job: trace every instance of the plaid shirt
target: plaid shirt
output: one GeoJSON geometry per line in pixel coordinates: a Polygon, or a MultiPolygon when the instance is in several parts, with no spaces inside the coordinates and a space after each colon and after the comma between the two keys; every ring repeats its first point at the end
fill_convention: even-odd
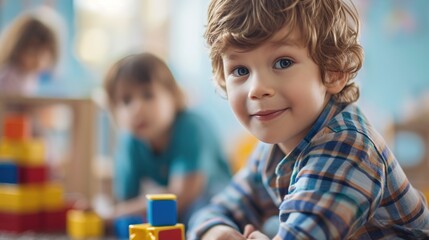
{"type": "Polygon", "coordinates": [[[265,220],[275,215],[279,216],[280,223],[277,238],[288,239],[429,239],[429,212],[424,197],[412,187],[402,169],[382,138],[369,123],[355,104],[346,105],[338,104],[331,99],[307,135],[291,153],[285,156],[277,145],[261,144],[256,149],[245,168],[238,173],[228,187],[214,198],[211,204],[200,211],[193,217],[187,239],[199,239],[210,228],[218,224],[228,225],[240,231],[249,223],[260,229],[265,220]]]}

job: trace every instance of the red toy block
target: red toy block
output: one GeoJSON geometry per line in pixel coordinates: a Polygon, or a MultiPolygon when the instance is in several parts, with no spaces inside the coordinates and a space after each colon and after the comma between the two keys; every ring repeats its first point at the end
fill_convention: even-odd
{"type": "Polygon", "coordinates": [[[19,169],[19,182],[24,184],[31,183],[42,183],[46,182],[47,179],[48,169],[47,165],[40,165],[38,166],[20,166],[19,169]]]}
{"type": "Polygon", "coordinates": [[[64,208],[58,210],[50,211],[45,211],[41,213],[42,217],[41,218],[41,230],[45,232],[65,232],[66,228],[66,214],[69,209],[69,208],[64,207],[64,208]]]}
{"type": "Polygon", "coordinates": [[[27,231],[40,231],[41,226],[40,224],[41,216],[39,212],[35,213],[14,213],[0,212],[0,231],[6,231],[16,233],[21,233],[27,231]]]}
{"type": "Polygon", "coordinates": [[[170,230],[165,230],[159,231],[158,240],[185,240],[183,239],[182,238],[182,229],[168,229],[170,230]]]}
{"type": "Polygon", "coordinates": [[[29,120],[27,116],[19,114],[12,114],[5,116],[3,122],[3,134],[6,139],[13,140],[21,140],[25,139],[30,138],[31,134],[31,125],[29,120]]]}

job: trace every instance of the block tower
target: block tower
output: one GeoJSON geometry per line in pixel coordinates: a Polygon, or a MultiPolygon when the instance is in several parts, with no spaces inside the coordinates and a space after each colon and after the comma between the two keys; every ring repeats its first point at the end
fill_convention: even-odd
{"type": "Polygon", "coordinates": [[[65,231],[65,222],[66,206],[63,195],[64,195],[63,187],[59,184],[49,181],[48,172],[48,167],[44,160],[45,156],[45,149],[44,142],[40,139],[31,138],[31,126],[28,117],[22,114],[13,114],[4,116],[3,123],[3,134],[0,139],[0,231],[18,233],[27,231],[42,232],[65,231]]]}
{"type": "Polygon", "coordinates": [[[185,240],[184,233],[184,225],[177,222],[177,209],[176,196],[173,194],[155,194],[146,196],[148,200],[147,205],[147,215],[148,223],[132,225],[129,226],[130,240],[185,240]]]}

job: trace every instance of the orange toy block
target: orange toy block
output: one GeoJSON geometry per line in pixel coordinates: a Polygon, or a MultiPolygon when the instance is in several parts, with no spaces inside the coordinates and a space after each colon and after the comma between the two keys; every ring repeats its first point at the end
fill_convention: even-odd
{"type": "Polygon", "coordinates": [[[31,134],[31,126],[30,121],[27,116],[19,114],[12,114],[5,116],[5,117],[3,121],[3,132],[4,136],[6,139],[15,140],[21,140],[30,138],[31,134]]]}
{"type": "Polygon", "coordinates": [[[177,224],[173,226],[152,226],[147,223],[145,224],[138,224],[129,226],[130,236],[130,240],[185,240],[184,229],[184,224],[177,224]]]}

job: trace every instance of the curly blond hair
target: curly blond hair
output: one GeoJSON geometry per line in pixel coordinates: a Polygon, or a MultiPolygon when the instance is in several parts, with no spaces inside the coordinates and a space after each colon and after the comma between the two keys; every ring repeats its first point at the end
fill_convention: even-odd
{"type": "Polygon", "coordinates": [[[210,54],[215,82],[226,93],[225,79],[223,73],[223,66],[222,53],[229,47],[234,47],[246,50],[254,49],[270,38],[281,29],[289,29],[289,33],[295,29],[299,30],[302,42],[308,49],[310,56],[320,68],[322,80],[327,85],[326,74],[330,72],[339,73],[346,77],[347,82],[343,90],[334,96],[337,101],[349,103],[356,101],[359,97],[359,88],[353,80],[362,66],[363,60],[363,50],[358,42],[359,20],[356,9],[352,3],[348,4],[341,0],[216,0],[212,0],[209,6],[207,27],[204,36],[210,49],[210,54]]]}

